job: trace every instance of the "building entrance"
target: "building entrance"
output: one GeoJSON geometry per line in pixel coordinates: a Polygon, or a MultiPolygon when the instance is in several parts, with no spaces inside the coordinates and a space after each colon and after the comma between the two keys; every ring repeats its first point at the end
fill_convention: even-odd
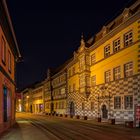
{"type": "Polygon", "coordinates": [[[103,104],[102,109],[102,118],[107,119],[108,117],[108,111],[105,104],[104,106],[103,104]]]}
{"type": "Polygon", "coordinates": [[[72,102],[70,102],[70,115],[75,115],[74,103],[72,102]]]}

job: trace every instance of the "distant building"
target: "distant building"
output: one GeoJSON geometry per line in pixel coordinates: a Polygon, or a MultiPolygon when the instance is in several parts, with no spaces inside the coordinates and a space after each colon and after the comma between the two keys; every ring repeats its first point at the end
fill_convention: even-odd
{"type": "Polygon", "coordinates": [[[21,93],[23,97],[23,102],[22,100],[23,106],[23,111],[26,112],[35,113],[39,113],[43,112],[43,94],[44,92],[42,83],[35,83],[31,85],[24,89],[21,93]]]}
{"type": "Polygon", "coordinates": [[[133,121],[135,126],[138,126],[140,121],[140,54],[140,1],[137,0],[135,3],[128,8],[125,8],[124,11],[111,22],[103,27],[95,36],[87,41],[85,41],[82,34],[80,46],[77,51],[75,51],[73,56],[61,69],[57,69],[55,72],[51,71],[48,71],[48,76],[46,80],[42,82],[44,86],[43,102],[44,102],[44,111],[50,113],[57,112],[55,113],[73,115],[78,115],[82,117],[86,116],[91,119],[98,118],[104,121],[107,121],[111,119],[115,119],[117,123],[118,122],[133,121]]]}
{"type": "Polygon", "coordinates": [[[12,25],[10,17],[5,0],[1,0],[0,3],[0,133],[8,128],[15,123],[15,101],[16,97],[15,92],[16,87],[15,86],[15,76],[16,70],[15,72],[16,63],[20,56],[20,54],[17,43],[16,39],[12,25]]]}
{"type": "Polygon", "coordinates": [[[22,100],[23,102],[22,98],[23,98],[21,93],[17,92],[16,93],[16,112],[22,112],[23,110],[23,105],[22,100]]]}

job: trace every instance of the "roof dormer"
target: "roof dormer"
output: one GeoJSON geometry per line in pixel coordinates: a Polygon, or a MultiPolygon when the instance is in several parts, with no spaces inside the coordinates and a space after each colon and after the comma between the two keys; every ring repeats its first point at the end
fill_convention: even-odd
{"type": "Polygon", "coordinates": [[[123,16],[123,20],[126,20],[131,14],[130,9],[129,8],[125,8],[122,14],[123,16]]]}

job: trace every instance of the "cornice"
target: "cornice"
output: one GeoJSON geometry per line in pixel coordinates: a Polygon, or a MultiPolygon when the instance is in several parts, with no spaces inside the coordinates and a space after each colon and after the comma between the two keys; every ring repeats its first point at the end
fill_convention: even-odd
{"type": "Polygon", "coordinates": [[[140,18],[140,11],[139,11],[133,15],[126,20],[122,23],[107,34],[98,41],[93,44],[94,45],[90,46],[89,51],[90,49],[90,52],[94,50],[104,43],[108,40],[110,39],[118,33],[130,25],[136,21],[140,18]]]}

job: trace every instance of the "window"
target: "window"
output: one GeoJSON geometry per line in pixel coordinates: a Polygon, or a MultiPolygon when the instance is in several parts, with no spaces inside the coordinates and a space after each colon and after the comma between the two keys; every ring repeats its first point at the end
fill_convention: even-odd
{"type": "Polygon", "coordinates": [[[11,71],[11,54],[9,50],[8,52],[8,69],[10,73],[11,71]]]}
{"type": "Polygon", "coordinates": [[[94,110],[94,102],[91,102],[91,110],[94,110]]]}
{"type": "Polygon", "coordinates": [[[133,107],[133,96],[129,95],[130,96],[125,96],[124,101],[125,99],[125,109],[132,109],[133,107]]]}
{"type": "Polygon", "coordinates": [[[130,62],[124,65],[124,75],[125,77],[129,77],[129,76],[133,75],[133,64],[134,63],[130,62]]]}
{"type": "Polygon", "coordinates": [[[120,96],[116,96],[115,98],[114,96],[114,109],[121,109],[121,97],[120,96]]]}
{"type": "Polygon", "coordinates": [[[133,36],[132,31],[130,31],[124,35],[124,46],[127,47],[133,43],[133,36]]]}
{"type": "Polygon", "coordinates": [[[5,65],[6,61],[6,42],[2,36],[2,61],[5,65]]]}
{"type": "Polygon", "coordinates": [[[82,104],[82,110],[86,109],[85,108],[85,104],[83,102],[82,104]]]}
{"type": "Polygon", "coordinates": [[[95,53],[91,55],[91,65],[95,63],[96,62],[96,58],[95,53]]]}
{"type": "Polygon", "coordinates": [[[91,77],[91,86],[95,86],[96,84],[96,75],[95,75],[91,77]]]}
{"type": "Polygon", "coordinates": [[[120,67],[119,65],[118,67],[114,68],[114,80],[117,80],[121,78],[121,74],[120,67]]]}
{"type": "Polygon", "coordinates": [[[117,39],[113,42],[113,47],[114,53],[118,52],[120,49],[120,39],[121,38],[117,39]]]}
{"type": "Polygon", "coordinates": [[[111,70],[109,70],[105,72],[105,82],[110,82],[111,80],[111,70]]]}
{"type": "Polygon", "coordinates": [[[104,50],[105,57],[108,57],[110,54],[110,46],[109,45],[105,47],[104,50]]]}
{"type": "Polygon", "coordinates": [[[61,88],[61,94],[65,94],[65,88],[61,88]]]}

